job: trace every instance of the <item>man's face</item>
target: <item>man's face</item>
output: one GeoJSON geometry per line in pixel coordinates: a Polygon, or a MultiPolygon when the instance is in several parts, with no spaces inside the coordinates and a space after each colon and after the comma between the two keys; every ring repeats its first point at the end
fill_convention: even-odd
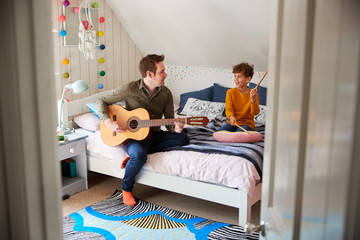
{"type": "Polygon", "coordinates": [[[165,66],[163,62],[160,62],[156,64],[156,70],[157,68],[155,76],[153,77],[154,81],[155,84],[156,82],[156,86],[164,86],[164,81],[167,76],[166,72],[165,71],[165,66]]]}

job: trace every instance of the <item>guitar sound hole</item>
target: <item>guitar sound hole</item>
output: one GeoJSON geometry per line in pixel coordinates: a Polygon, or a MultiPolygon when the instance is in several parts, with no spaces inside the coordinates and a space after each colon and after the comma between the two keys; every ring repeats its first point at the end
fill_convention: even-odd
{"type": "Polygon", "coordinates": [[[131,120],[133,121],[130,121],[129,125],[130,129],[136,129],[138,126],[138,122],[135,120],[131,120]]]}

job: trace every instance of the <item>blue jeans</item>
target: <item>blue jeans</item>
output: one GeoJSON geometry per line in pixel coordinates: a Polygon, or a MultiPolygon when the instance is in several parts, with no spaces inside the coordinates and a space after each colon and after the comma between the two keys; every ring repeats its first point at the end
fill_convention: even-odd
{"type": "MultiPolygon", "coordinates": [[[[217,131],[221,131],[224,130],[222,131],[238,132],[242,132],[244,131],[240,128],[239,127],[230,125],[230,123],[227,123],[225,124],[218,129],[217,130],[217,131]]],[[[239,125],[248,131],[252,131],[252,129],[247,125],[239,125]]]]}
{"type": "Polygon", "coordinates": [[[189,137],[184,133],[173,133],[166,131],[161,131],[159,132],[154,132],[149,139],[144,140],[140,141],[135,140],[131,140],[123,147],[130,157],[130,158],[126,165],[125,170],[125,174],[123,180],[122,189],[128,192],[132,192],[134,183],[135,183],[135,178],[145,163],[147,159],[147,155],[152,153],[164,151],[166,148],[185,145],[189,143],[189,137]]]}

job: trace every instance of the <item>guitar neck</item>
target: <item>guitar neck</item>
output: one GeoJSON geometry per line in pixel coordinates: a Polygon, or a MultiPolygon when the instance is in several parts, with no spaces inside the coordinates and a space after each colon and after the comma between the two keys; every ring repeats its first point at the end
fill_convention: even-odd
{"type": "Polygon", "coordinates": [[[181,122],[185,124],[187,124],[187,119],[185,118],[180,118],[176,119],[158,119],[144,120],[140,120],[138,123],[140,128],[143,127],[152,127],[168,125],[172,125],[176,122],[181,122]]]}

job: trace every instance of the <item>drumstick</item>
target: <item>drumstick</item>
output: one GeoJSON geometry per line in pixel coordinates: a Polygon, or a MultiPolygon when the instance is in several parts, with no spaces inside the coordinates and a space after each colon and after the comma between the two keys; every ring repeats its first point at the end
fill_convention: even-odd
{"type": "Polygon", "coordinates": [[[247,133],[248,131],[236,123],[234,124],[245,132],[247,133]]]}
{"type": "Polygon", "coordinates": [[[263,76],[259,82],[256,86],[255,88],[257,89],[260,84],[263,80],[264,78],[267,74],[269,70],[267,69],[263,76]]]}

